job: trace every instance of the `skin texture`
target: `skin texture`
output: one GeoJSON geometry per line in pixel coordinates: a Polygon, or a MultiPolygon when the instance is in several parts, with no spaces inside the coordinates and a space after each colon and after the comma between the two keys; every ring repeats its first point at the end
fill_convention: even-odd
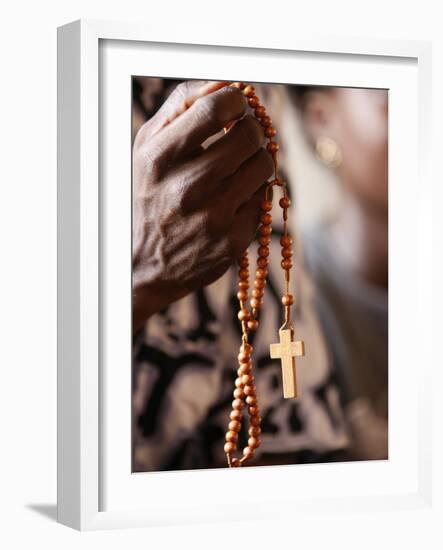
{"type": "Polygon", "coordinates": [[[303,101],[302,109],[305,128],[313,145],[319,137],[332,138],[340,148],[342,155],[342,163],[335,169],[344,189],[342,204],[331,229],[340,259],[350,271],[370,283],[386,289],[388,282],[388,127],[387,123],[388,107],[388,91],[345,88],[326,88],[309,91],[303,101]]]}
{"type": "Polygon", "coordinates": [[[258,226],[259,207],[264,195],[264,183],[272,175],[273,167],[271,156],[263,147],[264,135],[260,124],[251,116],[245,115],[247,103],[241,92],[220,82],[210,83],[191,81],[179,85],[155,115],[141,127],[135,139],[133,153],[133,321],[135,331],[142,327],[148,316],[201,287],[209,284],[222,276],[253,239],[258,226]],[[228,132],[204,147],[206,141],[224,128],[230,121],[237,121],[228,132]]]}

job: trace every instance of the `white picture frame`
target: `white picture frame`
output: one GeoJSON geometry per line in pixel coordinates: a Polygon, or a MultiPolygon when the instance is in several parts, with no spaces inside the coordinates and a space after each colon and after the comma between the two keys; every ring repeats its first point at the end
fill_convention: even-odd
{"type": "Polygon", "coordinates": [[[420,247],[420,242],[430,242],[430,204],[426,197],[431,185],[429,170],[431,51],[429,43],[316,36],[309,33],[295,37],[266,36],[256,42],[211,40],[174,32],[169,37],[143,25],[96,21],[76,21],[58,29],[58,472],[58,521],[80,530],[235,520],[237,511],[229,506],[229,475],[241,475],[244,491],[234,497],[244,519],[290,516],[294,511],[311,513],[333,506],[335,510],[377,510],[432,506],[431,398],[432,351],[431,334],[421,319],[430,319],[425,269],[432,250],[420,247]],[[130,452],[130,359],[130,273],[122,260],[130,255],[130,213],[127,208],[130,185],[130,116],[127,109],[128,77],[143,64],[148,75],[213,78],[291,82],[286,69],[289,60],[297,62],[302,83],[391,87],[395,92],[390,105],[390,215],[390,240],[396,244],[390,264],[390,281],[396,282],[390,295],[390,461],[280,467],[131,474],[128,459],[130,452]],[[103,192],[103,175],[129,182],[115,194],[103,192]],[[119,235],[112,233],[113,251],[110,255],[108,243],[113,228],[102,218],[111,219],[123,208],[119,235]],[[414,369],[417,358],[402,344],[406,340],[421,342],[421,369],[414,369]],[[406,296],[409,302],[410,320],[401,313],[406,296]],[[417,268],[403,271],[406,255],[417,268]],[[399,162],[405,154],[411,161],[407,168],[399,162]],[[296,494],[287,490],[289,482],[296,484],[296,494]],[[402,434],[406,417],[410,433],[402,434]],[[112,125],[103,134],[103,120],[112,125]],[[401,134],[400,121],[409,131],[401,134]],[[111,117],[106,109],[117,107],[111,117]],[[217,55],[216,74],[212,56],[217,55]],[[103,165],[112,157],[113,166],[103,165]],[[189,62],[183,70],[183,58],[189,62]],[[112,270],[113,276],[103,281],[112,270]]]}

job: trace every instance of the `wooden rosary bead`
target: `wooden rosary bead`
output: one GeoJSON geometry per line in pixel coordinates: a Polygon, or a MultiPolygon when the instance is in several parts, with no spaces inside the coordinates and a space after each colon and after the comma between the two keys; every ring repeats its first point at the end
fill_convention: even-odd
{"type": "Polygon", "coordinates": [[[231,420],[235,420],[240,422],[242,418],[243,415],[242,414],[239,410],[232,410],[230,413],[230,418],[231,420]]]}
{"type": "MultiPolygon", "coordinates": [[[[257,400],[255,396],[256,395],[248,395],[245,400],[247,404],[252,406],[257,404],[257,400]]],[[[251,420],[252,422],[252,417],[251,420]]]]}
{"type": "Polygon", "coordinates": [[[252,298],[250,301],[251,307],[254,309],[258,309],[262,306],[262,302],[260,299],[256,298],[252,298]]]}
{"type": "Polygon", "coordinates": [[[258,258],[257,262],[257,266],[261,268],[265,268],[267,267],[269,262],[268,259],[269,258],[258,258]]]}
{"type": "Polygon", "coordinates": [[[247,268],[249,265],[249,261],[247,256],[243,256],[239,259],[238,263],[239,267],[243,268],[247,268]]]}
{"type": "Polygon", "coordinates": [[[243,302],[247,300],[248,296],[248,294],[246,291],[242,290],[241,290],[237,292],[237,298],[238,300],[243,302]]]}
{"type": "Polygon", "coordinates": [[[265,127],[269,127],[272,126],[272,121],[270,117],[268,116],[263,116],[260,121],[261,125],[265,127]]]}
{"type": "Polygon", "coordinates": [[[243,92],[245,96],[249,98],[253,96],[254,96],[255,89],[252,85],[248,85],[244,88],[243,92]]]}
{"type": "Polygon", "coordinates": [[[248,408],[248,411],[250,416],[258,416],[259,414],[259,409],[257,405],[253,406],[249,406],[248,408]]]}
{"type": "Polygon", "coordinates": [[[249,427],[248,432],[249,436],[254,437],[258,437],[261,433],[261,428],[257,425],[255,426],[253,425],[249,427]]]}
{"type": "Polygon", "coordinates": [[[268,257],[269,255],[269,247],[265,246],[260,246],[258,249],[258,255],[261,257],[268,257]]]}
{"type": "MultiPolygon", "coordinates": [[[[249,367],[249,371],[246,367],[246,369],[242,369],[242,372],[240,372],[240,369],[246,365],[242,365],[237,371],[238,378],[242,379],[244,377],[242,376],[248,375],[251,373],[251,369],[249,367]]],[[[245,384],[243,381],[242,385],[242,389],[245,384]]]]}
{"type": "Polygon", "coordinates": [[[293,254],[293,252],[291,248],[289,247],[285,247],[281,249],[281,254],[283,258],[291,258],[293,254]]]}
{"type": "Polygon", "coordinates": [[[279,201],[279,205],[283,208],[289,208],[291,204],[291,202],[289,198],[287,197],[282,197],[279,201]]]}
{"type": "Polygon", "coordinates": [[[264,278],[258,278],[254,280],[254,287],[256,288],[260,288],[260,289],[264,288],[266,283],[264,278]]]}
{"type": "Polygon", "coordinates": [[[245,396],[255,396],[255,391],[256,393],[255,387],[252,385],[247,385],[245,386],[244,387],[243,392],[245,396]]]}
{"type": "MultiPolygon", "coordinates": [[[[267,280],[267,273],[266,274],[266,275],[262,277],[258,276],[254,279],[254,288],[264,288],[266,284],[267,280]]],[[[259,268],[261,269],[265,269],[266,271],[267,272],[267,268],[259,268]]]]}
{"type": "Polygon", "coordinates": [[[272,223],[272,215],[268,213],[267,213],[260,215],[260,220],[263,225],[268,225],[272,223]]]}
{"type": "Polygon", "coordinates": [[[258,329],[259,323],[256,319],[252,319],[254,320],[250,320],[247,322],[247,326],[249,330],[254,331],[258,329]]]}
{"type": "Polygon", "coordinates": [[[242,387],[243,385],[241,381],[241,378],[239,377],[237,377],[235,381],[235,387],[238,388],[242,387]]]}
{"type": "Polygon", "coordinates": [[[266,137],[270,138],[275,136],[277,132],[276,131],[273,127],[266,127],[264,132],[266,137]]]}
{"type": "Polygon", "coordinates": [[[291,237],[287,235],[283,235],[280,239],[280,244],[284,247],[288,247],[292,245],[293,243],[293,241],[291,237]]]}
{"type": "Polygon", "coordinates": [[[244,386],[249,384],[252,383],[252,375],[248,373],[249,374],[246,374],[241,377],[242,385],[244,386]]]}
{"type": "Polygon", "coordinates": [[[263,235],[259,237],[258,242],[261,245],[266,246],[270,244],[271,240],[271,239],[269,236],[263,235]]]}
{"type": "Polygon", "coordinates": [[[239,363],[248,363],[250,360],[250,353],[245,351],[241,351],[238,355],[238,359],[239,363]]]}
{"type": "Polygon", "coordinates": [[[239,289],[246,290],[249,288],[249,282],[244,280],[240,280],[237,285],[239,289]]]}
{"type": "Polygon", "coordinates": [[[233,85],[231,86],[238,88],[242,90],[246,87],[246,86],[247,85],[242,82],[235,82],[231,84],[233,85]]]}
{"type": "Polygon", "coordinates": [[[263,200],[261,204],[261,209],[265,211],[269,211],[272,210],[272,202],[268,200],[263,200]]]}
{"type": "Polygon", "coordinates": [[[239,432],[241,428],[241,424],[239,421],[235,420],[231,420],[229,423],[228,427],[229,431],[239,432]]]}
{"type": "Polygon", "coordinates": [[[225,435],[225,439],[227,442],[231,442],[236,443],[238,439],[238,433],[233,431],[227,431],[225,435]]]}
{"type": "Polygon", "coordinates": [[[283,305],[285,306],[289,306],[294,304],[294,298],[292,294],[287,294],[283,296],[281,300],[283,305]]]}
{"type": "Polygon", "coordinates": [[[268,274],[268,270],[265,268],[260,268],[256,270],[256,278],[259,279],[264,279],[266,278],[268,274]]]}
{"type": "Polygon", "coordinates": [[[258,438],[254,437],[250,437],[248,440],[248,447],[255,449],[259,447],[261,442],[258,438]]]}
{"type": "Polygon", "coordinates": [[[244,448],[243,453],[244,457],[249,458],[251,458],[254,454],[254,449],[248,446],[244,448]]]}
{"type": "Polygon", "coordinates": [[[247,280],[249,277],[249,270],[246,268],[241,268],[238,272],[240,279],[247,280]]]}
{"type": "MultiPolygon", "coordinates": [[[[249,346],[241,346],[239,350],[239,352],[238,356],[242,355],[243,356],[250,358],[252,352],[252,348],[249,346]]],[[[247,361],[242,361],[245,362],[247,361]]]]}
{"type": "Polygon", "coordinates": [[[238,366],[237,371],[237,375],[240,379],[244,374],[249,374],[252,365],[252,361],[247,362],[249,363],[239,363],[238,366]]]}
{"type": "Polygon", "coordinates": [[[243,397],[247,394],[245,394],[243,389],[239,388],[236,388],[233,393],[234,398],[239,399],[243,399],[243,397]]]}
{"type": "Polygon", "coordinates": [[[256,96],[254,95],[248,98],[248,103],[251,108],[257,108],[255,107],[259,106],[259,98],[256,96]]]}
{"type": "Polygon", "coordinates": [[[234,399],[232,403],[232,409],[237,410],[242,410],[245,404],[242,399],[234,399]]]}
{"type": "Polygon", "coordinates": [[[257,118],[263,118],[265,115],[266,117],[266,111],[264,107],[259,105],[255,108],[255,112],[254,113],[257,118]]]}
{"type": "Polygon", "coordinates": [[[271,225],[261,225],[259,229],[259,232],[261,235],[268,236],[272,233],[272,229],[271,225]]]}
{"type": "Polygon", "coordinates": [[[272,153],[276,153],[279,149],[279,145],[278,143],[274,141],[270,141],[267,145],[267,149],[272,155],[272,153]]]}
{"type": "MultiPolygon", "coordinates": [[[[240,379],[245,375],[250,374],[251,370],[251,368],[250,364],[242,364],[238,367],[237,371],[237,375],[240,379]]],[[[244,382],[243,385],[244,387],[244,382]]]]}
{"type": "Polygon", "coordinates": [[[245,364],[242,364],[241,367],[238,368],[237,372],[239,376],[242,376],[249,373],[251,369],[251,364],[249,363],[245,364]]]}
{"type": "MultiPolygon", "coordinates": [[[[261,422],[261,417],[259,416],[255,416],[255,415],[250,417],[250,425],[254,427],[256,427],[260,426],[261,422]]],[[[245,399],[249,399],[251,397],[249,396],[245,399]]],[[[256,405],[256,403],[253,404],[254,405],[256,405]]],[[[251,404],[252,406],[252,402],[251,404]]]]}
{"type": "Polygon", "coordinates": [[[254,289],[252,292],[252,296],[255,298],[259,299],[263,298],[264,294],[264,289],[262,288],[254,288],[254,289]]]}
{"type": "Polygon", "coordinates": [[[232,442],[226,442],[224,446],[224,452],[227,454],[235,452],[235,451],[237,448],[236,444],[232,442]]]}
{"type": "Polygon", "coordinates": [[[250,316],[250,314],[249,312],[245,307],[238,312],[238,317],[240,321],[248,321],[250,316]]]}
{"type": "Polygon", "coordinates": [[[292,268],[293,264],[291,260],[288,258],[286,258],[281,261],[281,266],[284,270],[288,270],[292,268]]]}

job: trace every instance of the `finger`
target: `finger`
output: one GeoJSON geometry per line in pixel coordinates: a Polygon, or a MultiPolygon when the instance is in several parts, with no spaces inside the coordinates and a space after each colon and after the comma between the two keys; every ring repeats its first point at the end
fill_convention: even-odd
{"type": "Polygon", "coordinates": [[[253,194],[249,201],[243,204],[238,210],[234,217],[233,222],[229,231],[229,239],[231,246],[233,257],[239,258],[243,252],[251,243],[254,239],[260,222],[260,207],[261,203],[265,197],[265,185],[263,185],[253,194]]]}
{"type": "Polygon", "coordinates": [[[170,162],[179,158],[185,158],[193,153],[206,139],[220,131],[229,122],[243,116],[246,110],[247,104],[245,97],[239,89],[227,85],[214,92],[198,97],[188,109],[156,133],[149,145],[155,149],[157,155],[170,162]]]}
{"type": "Polygon", "coordinates": [[[231,205],[236,212],[243,204],[248,202],[258,189],[270,178],[274,171],[274,166],[271,155],[264,149],[260,148],[254,155],[244,162],[234,174],[221,183],[224,197],[224,201],[231,205]]]}
{"type": "Polygon", "coordinates": [[[198,98],[215,91],[226,85],[226,81],[215,81],[191,80],[181,83],[176,87],[153,117],[150,120],[150,126],[149,130],[151,136],[167,125],[193,105],[198,98]]]}
{"type": "Polygon", "coordinates": [[[237,122],[231,130],[201,153],[200,155],[187,163],[187,169],[192,176],[192,180],[202,182],[206,185],[219,184],[220,180],[228,177],[232,175],[239,169],[241,165],[257,152],[261,147],[264,141],[264,135],[263,130],[259,122],[251,116],[247,116],[237,122]]]}
{"type": "Polygon", "coordinates": [[[176,195],[181,197],[181,204],[184,212],[194,211],[210,205],[217,217],[222,217],[227,223],[231,220],[241,205],[248,201],[255,192],[259,188],[266,182],[273,173],[274,167],[271,155],[264,148],[259,148],[259,150],[242,164],[234,174],[224,179],[208,176],[208,169],[206,165],[203,169],[201,163],[196,161],[197,168],[182,170],[183,177],[176,180],[176,195]]]}

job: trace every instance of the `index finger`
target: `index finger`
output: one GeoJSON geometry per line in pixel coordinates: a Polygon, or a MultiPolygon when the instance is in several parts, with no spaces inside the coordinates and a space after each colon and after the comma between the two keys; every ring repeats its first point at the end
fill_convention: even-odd
{"type": "Polygon", "coordinates": [[[213,81],[191,80],[180,83],[173,91],[154,116],[150,119],[149,124],[150,135],[153,135],[166,126],[192,106],[197,99],[223,87],[227,84],[225,81],[213,81]]]}
{"type": "Polygon", "coordinates": [[[189,108],[154,135],[150,145],[155,149],[157,157],[161,162],[190,157],[201,148],[201,144],[208,138],[216,134],[229,123],[240,118],[246,113],[247,101],[242,92],[234,87],[224,86],[217,90],[197,98],[189,108]]]}

